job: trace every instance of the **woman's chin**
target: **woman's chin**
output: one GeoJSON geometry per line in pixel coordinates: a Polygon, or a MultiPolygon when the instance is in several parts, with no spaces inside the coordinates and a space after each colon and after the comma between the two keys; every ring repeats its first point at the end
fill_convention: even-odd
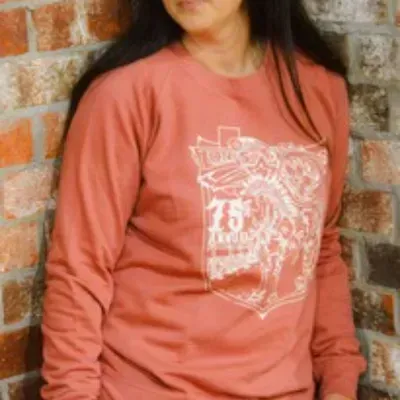
{"type": "Polygon", "coordinates": [[[189,35],[196,35],[207,36],[207,34],[212,32],[214,30],[212,29],[213,25],[212,22],[203,18],[195,18],[191,17],[193,18],[188,18],[184,20],[180,21],[180,24],[188,36],[189,35]]]}

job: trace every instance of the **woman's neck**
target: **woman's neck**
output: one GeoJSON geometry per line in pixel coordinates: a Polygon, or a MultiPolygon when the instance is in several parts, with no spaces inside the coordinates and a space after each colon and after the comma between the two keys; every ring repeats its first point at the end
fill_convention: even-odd
{"type": "Polygon", "coordinates": [[[248,16],[244,13],[237,16],[220,28],[211,32],[195,34],[185,34],[182,40],[183,44],[195,59],[214,72],[224,75],[231,76],[238,76],[250,74],[259,68],[263,58],[263,48],[256,43],[252,43],[250,39],[250,34],[248,16]]]}

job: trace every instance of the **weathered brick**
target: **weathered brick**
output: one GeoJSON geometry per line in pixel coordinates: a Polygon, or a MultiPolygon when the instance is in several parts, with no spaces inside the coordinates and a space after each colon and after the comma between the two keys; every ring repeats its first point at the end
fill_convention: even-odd
{"type": "Polygon", "coordinates": [[[389,385],[396,389],[400,389],[400,341],[398,345],[381,341],[374,339],[371,344],[370,375],[370,379],[373,384],[378,384],[389,385]]]}
{"type": "Polygon", "coordinates": [[[342,258],[348,267],[349,269],[349,280],[354,281],[357,275],[356,269],[356,265],[354,261],[354,256],[353,252],[354,242],[352,239],[348,238],[342,236],[340,240],[341,240],[342,252],[342,258]]]}
{"type": "Polygon", "coordinates": [[[29,377],[17,382],[11,383],[9,384],[8,389],[9,400],[41,400],[40,393],[40,389],[44,382],[38,377],[34,378],[29,377]]]}
{"type": "Polygon", "coordinates": [[[0,12],[0,57],[23,54],[28,51],[28,41],[26,19],[26,11],[22,8],[0,12]]]}
{"type": "Polygon", "coordinates": [[[354,21],[361,22],[368,22],[383,23],[387,21],[388,15],[388,0],[353,0],[349,1],[343,0],[308,0],[307,3],[309,7],[311,14],[321,20],[335,22],[350,22],[354,21]]]}
{"type": "Polygon", "coordinates": [[[388,94],[386,89],[370,85],[353,85],[350,89],[351,117],[351,126],[354,131],[389,131],[389,107],[388,94]]]}
{"type": "Polygon", "coordinates": [[[381,332],[387,335],[395,335],[394,308],[394,296],[391,294],[381,294],[373,290],[364,290],[357,288],[352,290],[353,304],[353,312],[355,324],[359,328],[372,330],[377,332],[381,332]]]}
{"type": "Polygon", "coordinates": [[[13,165],[24,164],[31,162],[33,155],[33,141],[31,129],[31,122],[28,118],[15,121],[0,121],[0,168],[13,165]]]}
{"type": "Polygon", "coordinates": [[[376,80],[376,79],[384,81],[396,80],[400,80],[400,38],[383,35],[373,35],[368,36],[358,36],[356,39],[356,48],[357,46],[359,56],[357,60],[359,68],[365,77],[376,80]]]}
{"type": "Polygon", "coordinates": [[[89,33],[93,39],[102,41],[111,39],[120,34],[128,24],[130,19],[130,14],[127,2],[116,0],[86,0],[85,7],[86,5],[87,23],[89,33]]]}
{"type": "Polygon", "coordinates": [[[373,191],[355,191],[347,188],[344,193],[343,200],[343,214],[340,223],[342,227],[359,231],[371,233],[378,233],[391,235],[393,231],[393,216],[392,195],[388,193],[373,191]]]}
{"type": "Polygon", "coordinates": [[[19,322],[28,316],[31,316],[37,318],[41,315],[41,311],[43,287],[43,283],[41,279],[32,277],[28,277],[22,280],[12,280],[5,283],[3,287],[4,322],[7,324],[11,324],[19,322]]]}
{"type": "Polygon", "coordinates": [[[22,223],[16,226],[8,227],[4,226],[0,228],[0,272],[5,272],[17,268],[30,267],[38,263],[39,259],[37,225],[36,223],[31,222],[29,223],[22,223]]]}
{"type": "Polygon", "coordinates": [[[360,386],[358,392],[357,400],[400,400],[400,394],[399,396],[395,395],[389,395],[388,393],[369,387],[364,386],[360,386]]]}
{"type": "Polygon", "coordinates": [[[64,129],[65,113],[48,113],[44,115],[43,114],[42,118],[45,129],[45,154],[47,159],[55,158],[61,155],[62,149],[62,141],[64,129]]]}
{"type": "Polygon", "coordinates": [[[396,289],[400,289],[400,246],[396,246],[388,243],[373,244],[371,243],[366,247],[369,264],[369,276],[368,278],[369,282],[390,288],[396,289]]]}
{"type": "Polygon", "coordinates": [[[37,369],[41,363],[41,351],[40,328],[36,326],[22,329],[14,332],[0,334],[0,379],[4,379],[37,369]]]}
{"type": "Polygon", "coordinates": [[[365,181],[370,182],[374,182],[390,184],[400,184],[400,142],[376,141],[364,141],[361,148],[362,162],[362,174],[365,181]]]}
{"type": "Polygon", "coordinates": [[[324,36],[324,37],[328,43],[336,52],[340,54],[341,58],[347,66],[349,65],[349,61],[348,40],[348,35],[342,33],[332,32],[322,32],[324,36]]]}
{"type": "Polygon", "coordinates": [[[75,1],[64,1],[66,2],[45,5],[33,11],[33,19],[37,34],[37,46],[40,51],[47,51],[70,47],[76,45],[81,45],[85,43],[85,29],[82,15],[77,14],[76,5],[75,1]]]}
{"type": "Polygon", "coordinates": [[[3,209],[4,217],[8,219],[13,219],[29,216],[43,211],[48,208],[54,208],[54,197],[56,189],[57,177],[57,172],[51,165],[43,165],[45,166],[26,169],[19,172],[10,174],[3,182],[3,209]]]}
{"type": "Polygon", "coordinates": [[[0,65],[0,92],[3,94],[0,97],[0,110],[4,111],[31,106],[46,104],[67,99],[69,97],[71,88],[87,63],[89,56],[87,53],[70,56],[60,56],[56,58],[46,58],[25,62],[7,63],[0,65]]]}
{"type": "Polygon", "coordinates": [[[390,109],[390,131],[395,134],[399,136],[400,136],[400,91],[394,91],[392,94],[392,99],[390,109]]]}

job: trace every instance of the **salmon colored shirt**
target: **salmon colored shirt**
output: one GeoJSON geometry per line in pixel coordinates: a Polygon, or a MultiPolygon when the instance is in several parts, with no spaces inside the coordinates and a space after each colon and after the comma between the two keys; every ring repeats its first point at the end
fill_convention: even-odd
{"type": "MultiPolygon", "coordinates": [[[[365,366],[353,326],[346,265],[341,260],[337,226],[348,150],[348,105],[344,80],[299,56],[297,62],[305,99],[322,141],[311,140],[294,121],[284,103],[269,51],[262,67],[254,74],[240,78],[228,78],[210,72],[177,43],[154,55],[114,71],[97,80],[83,98],[69,132],[62,168],[58,207],[47,266],[47,284],[43,325],[44,341],[43,375],[47,383],[42,391],[43,400],[251,400],[262,399],[313,400],[317,381],[323,397],[334,392],[355,399],[358,378],[365,366]]],[[[306,123],[285,75],[283,79],[296,114],[306,123]]]]}

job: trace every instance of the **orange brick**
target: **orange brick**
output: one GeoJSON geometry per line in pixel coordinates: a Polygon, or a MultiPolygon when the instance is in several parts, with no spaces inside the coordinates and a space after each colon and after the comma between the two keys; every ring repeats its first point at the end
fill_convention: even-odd
{"type": "Polygon", "coordinates": [[[39,262],[37,224],[32,222],[30,223],[22,223],[16,226],[10,227],[4,226],[0,228],[0,272],[6,272],[16,268],[31,267],[39,262]]]}
{"type": "Polygon", "coordinates": [[[24,164],[31,162],[33,155],[33,140],[31,130],[31,121],[28,119],[23,119],[13,122],[0,122],[0,168],[13,165],[24,164]]]}
{"type": "Polygon", "coordinates": [[[390,184],[400,184],[400,143],[396,142],[380,141],[364,141],[362,145],[362,174],[365,181],[390,184]]]}
{"type": "Polygon", "coordinates": [[[26,20],[26,12],[23,8],[0,12],[0,57],[16,55],[24,53],[28,51],[27,31],[26,20]]]}
{"type": "Polygon", "coordinates": [[[0,334],[0,379],[4,379],[37,369],[41,363],[41,341],[40,328],[36,326],[37,327],[29,327],[13,332],[0,334]]]}
{"type": "Polygon", "coordinates": [[[345,228],[371,233],[379,233],[389,235],[393,233],[393,224],[394,218],[392,200],[392,195],[388,193],[373,191],[354,191],[347,189],[344,194],[343,203],[344,203],[343,212],[340,225],[345,228]]]}
{"type": "Polygon", "coordinates": [[[42,281],[35,280],[33,277],[28,277],[21,281],[13,280],[9,281],[4,284],[3,291],[4,323],[9,324],[18,323],[26,317],[28,316],[32,316],[36,318],[41,315],[41,304],[43,288],[42,281]]]}
{"type": "Polygon", "coordinates": [[[29,169],[25,169],[19,172],[11,174],[3,180],[3,210],[4,218],[11,219],[20,218],[33,215],[46,209],[54,206],[54,196],[56,188],[57,176],[57,172],[52,166],[46,165],[42,167],[36,167],[29,169]]]}
{"type": "Polygon", "coordinates": [[[62,113],[48,113],[42,116],[43,123],[45,127],[45,153],[47,159],[55,158],[61,155],[62,149],[62,142],[64,127],[65,115],[62,113]]]}
{"type": "Polygon", "coordinates": [[[93,39],[102,41],[111,39],[120,34],[126,27],[129,23],[130,15],[127,2],[123,2],[119,0],[88,0],[87,7],[87,20],[88,30],[93,39]]]}
{"type": "Polygon", "coordinates": [[[75,7],[75,3],[71,1],[66,1],[68,2],[45,5],[33,11],[33,19],[37,34],[37,46],[40,51],[46,51],[69,47],[75,45],[83,44],[83,33],[80,28],[81,24],[77,20],[78,16],[75,7]]]}

